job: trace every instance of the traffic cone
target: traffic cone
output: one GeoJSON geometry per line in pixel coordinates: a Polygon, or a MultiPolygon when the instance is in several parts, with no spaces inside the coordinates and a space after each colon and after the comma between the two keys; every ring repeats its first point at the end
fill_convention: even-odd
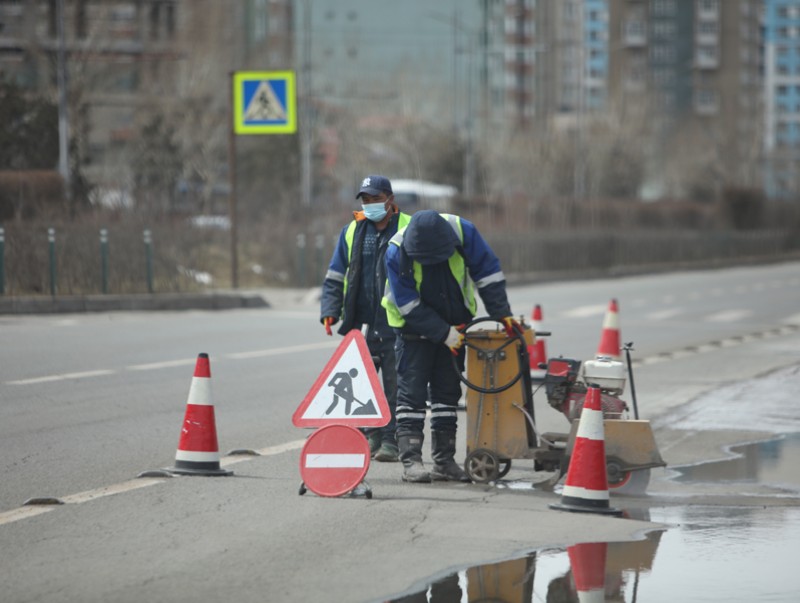
{"type": "Polygon", "coordinates": [[[198,357],[189,393],[185,415],[175,459],[175,466],[168,470],[172,473],[188,475],[221,476],[232,475],[232,471],[221,469],[210,383],[210,367],[208,354],[202,352],[198,357]]]}
{"type": "Polygon", "coordinates": [[[605,577],[607,550],[607,543],[603,542],[596,543],[581,543],[567,548],[573,578],[580,603],[600,603],[606,600],[605,595],[605,577]]]}
{"type": "Polygon", "coordinates": [[[595,358],[604,357],[609,357],[614,360],[621,360],[621,352],[620,335],[618,315],[618,304],[616,299],[612,299],[610,303],[604,319],[600,342],[596,354],[595,358]]]}
{"type": "Polygon", "coordinates": [[[535,339],[535,343],[528,346],[529,366],[531,377],[537,380],[543,379],[546,373],[546,368],[541,368],[540,363],[546,366],[547,360],[544,337],[536,337],[536,334],[543,331],[542,326],[542,311],[541,307],[538,303],[532,311],[531,317],[532,327],[535,339]]]}
{"type": "Polygon", "coordinates": [[[580,419],[560,503],[548,505],[553,509],[578,512],[592,512],[619,515],[623,512],[609,506],[609,500],[604,439],[604,427],[600,388],[589,386],[580,419]]]}

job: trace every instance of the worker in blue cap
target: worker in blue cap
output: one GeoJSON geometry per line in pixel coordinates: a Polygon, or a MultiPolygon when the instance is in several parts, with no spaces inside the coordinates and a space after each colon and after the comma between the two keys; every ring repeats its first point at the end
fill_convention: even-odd
{"type": "Polygon", "coordinates": [[[398,450],[395,434],[396,423],[395,414],[397,382],[394,350],[395,332],[387,323],[386,314],[381,305],[386,279],[384,256],[389,241],[399,229],[409,224],[411,216],[399,211],[396,205],[390,180],[383,175],[369,175],[363,179],[356,197],[361,203],[361,210],[353,211],[353,220],[342,229],[322,286],[320,321],[324,326],[328,335],[332,335],[331,326],[341,321],[338,331],[343,336],[353,329],[364,330],[368,348],[381,374],[384,391],[390,411],[390,420],[386,427],[366,430],[373,459],[382,462],[398,462],[398,450]]]}

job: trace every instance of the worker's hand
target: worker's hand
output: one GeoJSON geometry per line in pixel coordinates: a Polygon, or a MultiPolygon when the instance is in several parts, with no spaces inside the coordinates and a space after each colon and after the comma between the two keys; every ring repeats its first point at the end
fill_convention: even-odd
{"type": "Polygon", "coordinates": [[[509,316],[502,319],[506,333],[509,338],[517,337],[522,331],[520,324],[515,320],[513,316],[509,316]]]}
{"type": "Polygon", "coordinates": [[[332,332],[331,325],[335,324],[336,320],[334,317],[328,316],[323,318],[323,324],[325,328],[326,333],[328,336],[332,336],[332,332]]]}
{"type": "Polygon", "coordinates": [[[444,343],[450,350],[453,355],[458,355],[458,351],[464,343],[464,334],[459,329],[459,327],[463,328],[463,324],[458,326],[451,326],[444,343]]]}

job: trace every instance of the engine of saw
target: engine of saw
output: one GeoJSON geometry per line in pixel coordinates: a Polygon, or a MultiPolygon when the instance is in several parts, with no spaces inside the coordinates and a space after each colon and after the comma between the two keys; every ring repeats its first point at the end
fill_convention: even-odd
{"type": "Polygon", "coordinates": [[[625,412],[629,410],[625,401],[619,398],[624,390],[626,381],[624,364],[609,357],[599,357],[596,359],[583,362],[566,358],[557,358],[548,360],[544,383],[547,400],[550,406],[563,414],[569,422],[579,418],[589,385],[597,387],[601,390],[601,403],[604,419],[620,419],[625,412]]]}

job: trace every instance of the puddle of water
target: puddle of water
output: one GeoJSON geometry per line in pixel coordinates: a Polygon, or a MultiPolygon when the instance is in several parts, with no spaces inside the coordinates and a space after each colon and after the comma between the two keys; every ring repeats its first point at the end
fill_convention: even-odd
{"type": "MultiPolygon", "coordinates": [[[[429,582],[423,587],[397,598],[383,600],[389,603],[459,603],[498,602],[507,603],[612,601],[620,603],[693,601],[698,603],[744,601],[795,602],[800,600],[800,579],[796,559],[800,546],[800,507],[711,506],[691,505],[632,509],[625,510],[626,517],[666,524],[669,529],[650,532],[644,540],[634,542],[584,543],[565,548],[537,550],[522,557],[502,562],[470,567],[429,582]]],[[[800,433],[776,439],[731,448],[737,456],[731,459],[675,468],[681,474],[674,480],[685,482],[714,482],[770,484],[797,491],[800,486],[800,473],[796,469],[800,453],[800,433]]]]}
{"type": "Polygon", "coordinates": [[[734,481],[768,484],[795,490],[800,489],[800,473],[797,469],[797,459],[800,459],[800,434],[791,434],[777,439],[733,447],[729,450],[737,456],[729,459],[687,466],[671,467],[681,473],[673,480],[683,482],[734,481]]]}
{"type": "Polygon", "coordinates": [[[698,603],[743,601],[796,602],[800,593],[800,578],[795,559],[800,546],[800,508],[710,507],[690,506],[638,510],[641,518],[671,525],[670,529],[650,532],[644,540],[632,542],[584,543],[560,549],[537,550],[516,559],[466,568],[433,581],[413,592],[382,601],[388,603],[510,603],[612,601],[621,603],[694,601],[698,603]]]}

